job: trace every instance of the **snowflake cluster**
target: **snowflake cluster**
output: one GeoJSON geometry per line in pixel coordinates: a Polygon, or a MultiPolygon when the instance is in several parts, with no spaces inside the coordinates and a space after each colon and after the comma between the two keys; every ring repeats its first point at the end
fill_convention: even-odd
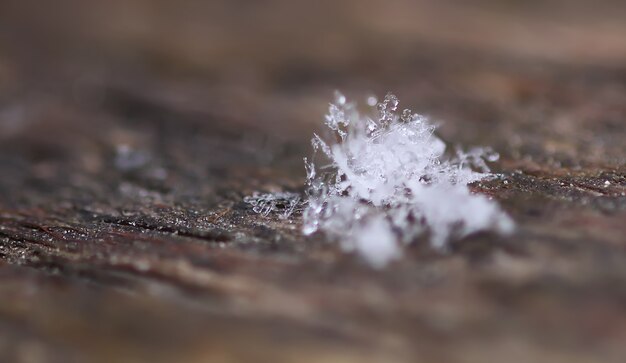
{"type": "Polygon", "coordinates": [[[331,104],[325,122],[330,134],[325,138],[315,134],[311,142],[315,151],[312,161],[305,159],[308,204],[303,213],[304,233],[308,235],[320,230],[331,239],[338,241],[344,249],[357,252],[375,267],[381,267],[401,255],[402,245],[410,243],[423,235],[427,235],[433,247],[444,249],[451,238],[459,238],[478,231],[489,230],[501,233],[510,233],[514,227],[513,222],[495,202],[482,195],[471,193],[467,184],[491,176],[486,161],[496,161],[498,156],[489,149],[477,148],[467,151],[446,152],[446,144],[434,134],[435,127],[428,119],[409,110],[398,111],[398,99],[389,93],[381,103],[369,102],[372,107],[367,114],[360,114],[354,103],[347,102],[343,95],[337,93],[335,103],[331,104]],[[320,151],[325,161],[315,160],[320,151]]]}

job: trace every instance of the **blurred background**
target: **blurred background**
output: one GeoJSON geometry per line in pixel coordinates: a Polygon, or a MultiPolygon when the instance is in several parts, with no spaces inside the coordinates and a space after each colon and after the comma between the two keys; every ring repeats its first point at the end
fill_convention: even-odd
{"type": "MultiPolygon", "coordinates": [[[[615,93],[622,91],[626,58],[626,8],[621,1],[550,0],[546,1],[347,1],[186,1],[182,2],[133,0],[93,1],[63,0],[50,3],[29,0],[0,2],[0,102],[4,117],[0,123],[0,138],[15,134],[29,122],[40,122],[32,115],[27,122],[18,122],[20,112],[34,113],[59,99],[66,103],[55,112],[79,112],[87,107],[104,117],[120,95],[156,99],[162,106],[187,111],[204,112],[236,122],[259,124],[270,133],[304,132],[307,136],[318,123],[335,88],[357,99],[371,93],[381,96],[391,90],[416,111],[454,122],[470,119],[497,126],[504,118],[522,118],[515,123],[545,123],[534,120],[537,107],[551,107],[556,101],[578,103],[576,97],[598,97],[611,110],[620,102],[615,93]],[[614,78],[610,84],[595,90],[599,78],[614,78]],[[523,115],[502,112],[506,107],[519,107],[523,115]],[[553,90],[559,82],[567,82],[567,91],[553,90]],[[589,96],[578,87],[588,82],[589,96]],[[537,100],[530,111],[523,102],[537,100]]],[[[564,139],[545,150],[561,161],[571,161],[577,156],[564,139]]],[[[466,129],[458,135],[450,125],[442,132],[476,144],[482,137],[466,129]]],[[[513,135],[505,144],[530,148],[535,147],[513,135]]],[[[566,130],[570,115],[549,115],[566,130]]],[[[585,150],[589,159],[603,150],[588,144],[585,150]]],[[[97,117],[84,117],[80,123],[97,125],[97,117]]]]}
{"type": "MultiPolygon", "coordinates": [[[[333,92],[337,88],[356,100],[372,93],[381,96],[393,90],[406,105],[448,123],[441,132],[454,141],[474,144],[488,141],[477,128],[454,129],[455,123],[468,120],[499,128],[525,125],[523,130],[506,130],[504,145],[514,145],[522,154],[540,148],[546,158],[571,163],[576,159],[617,161],[613,139],[598,141],[586,133],[590,123],[603,122],[614,128],[617,120],[597,117],[595,107],[602,107],[610,113],[621,104],[626,56],[626,8],[621,1],[550,0],[546,1],[325,1],[161,1],[129,0],[95,1],[63,0],[49,3],[29,0],[0,2],[0,122],[0,137],[5,142],[34,123],[46,129],[63,126],[66,136],[77,132],[92,145],[106,134],[91,134],[116,108],[130,108],[125,99],[155,100],[162,107],[200,114],[206,124],[211,116],[246,125],[255,124],[270,134],[310,134],[319,123],[333,92]],[[556,139],[548,145],[522,137],[531,127],[543,127],[547,118],[554,122],[548,129],[556,139]],[[571,103],[571,114],[547,114],[539,121],[537,114],[559,102],[571,103]],[[579,145],[562,135],[582,131],[585,138],[579,145]],[[580,98],[593,97],[592,105],[581,110],[580,98]],[[515,118],[510,126],[502,126],[503,120],[515,118]],[[566,90],[554,89],[565,81],[566,90]],[[599,78],[612,81],[598,85],[599,78]],[[80,133],[81,128],[88,128],[88,135],[80,133]],[[73,124],[71,117],[82,119],[73,124]]],[[[119,140],[100,140],[105,144],[119,140]]]]}
{"type": "Polygon", "coordinates": [[[0,361],[35,362],[249,361],[260,362],[418,362],[622,362],[626,337],[624,226],[626,179],[626,2],[619,0],[474,1],[430,0],[254,0],[110,0],[0,1],[0,361]],[[493,147],[502,157],[492,168],[510,179],[474,187],[498,199],[519,225],[519,232],[502,245],[481,234],[453,247],[450,255],[436,255],[418,246],[385,272],[375,273],[333,245],[302,239],[297,222],[255,216],[241,200],[255,191],[303,191],[303,157],[309,154],[310,135],[322,128],[323,115],[336,89],[358,101],[393,91],[402,104],[440,124],[439,134],[453,145],[493,147]]]}

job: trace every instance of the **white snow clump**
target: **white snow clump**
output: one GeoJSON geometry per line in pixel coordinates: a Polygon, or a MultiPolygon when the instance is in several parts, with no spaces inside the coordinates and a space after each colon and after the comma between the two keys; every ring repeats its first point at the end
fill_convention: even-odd
{"type": "Polygon", "coordinates": [[[377,106],[375,111],[372,106],[369,114],[359,114],[354,103],[347,102],[345,97],[337,92],[335,103],[330,105],[325,123],[330,132],[326,139],[314,134],[312,141],[315,154],[320,150],[327,160],[319,166],[305,158],[308,203],[303,213],[303,232],[308,235],[320,230],[330,239],[338,241],[345,250],[355,251],[374,267],[384,267],[387,263],[401,255],[403,244],[408,244],[423,235],[428,236],[432,247],[445,250],[449,239],[462,237],[478,231],[489,230],[504,234],[512,232],[514,224],[495,202],[482,195],[471,193],[466,184],[492,176],[485,162],[497,160],[498,155],[486,148],[476,148],[466,152],[446,153],[446,144],[433,133],[436,127],[426,118],[407,109],[398,113],[398,98],[389,93],[380,104],[370,97],[368,104],[377,106]]]}

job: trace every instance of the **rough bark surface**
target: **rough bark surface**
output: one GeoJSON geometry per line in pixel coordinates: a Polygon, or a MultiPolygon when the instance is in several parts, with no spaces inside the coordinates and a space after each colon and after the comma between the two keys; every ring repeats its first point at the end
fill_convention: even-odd
{"type": "Polygon", "coordinates": [[[626,82],[625,9],[622,2],[606,2],[589,9],[577,2],[552,1],[521,8],[513,2],[488,2],[471,9],[442,2],[388,5],[322,2],[314,6],[273,1],[262,6],[225,3],[172,5],[139,1],[61,3],[53,16],[27,2],[0,5],[1,43],[6,51],[0,55],[0,361],[5,362],[473,362],[623,362],[626,352],[626,82]],[[284,220],[256,215],[242,199],[256,191],[303,191],[303,156],[310,154],[309,135],[320,129],[325,107],[336,87],[354,97],[393,90],[408,107],[442,121],[440,136],[454,144],[492,146],[502,157],[493,167],[505,178],[473,185],[474,191],[494,196],[518,223],[515,235],[505,238],[483,233],[455,242],[446,254],[419,244],[408,247],[405,257],[379,272],[316,235],[306,239],[300,232],[300,215],[284,220]]]}

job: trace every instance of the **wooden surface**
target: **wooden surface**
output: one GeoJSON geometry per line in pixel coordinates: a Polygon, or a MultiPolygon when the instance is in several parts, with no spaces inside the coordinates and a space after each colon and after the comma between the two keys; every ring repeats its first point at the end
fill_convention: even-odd
{"type": "Polygon", "coordinates": [[[320,1],[313,4],[284,1],[259,3],[135,1],[64,1],[47,6],[28,1],[0,4],[0,334],[0,362],[508,362],[622,362],[626,354],[626,62],[626,7],[620,2],[552,1],[522,5],[512,1],[480,1],[474,6],[437,2],[320,1]],[[393,90],[404,105],[441,122],[440,135],[453,144],[491,146],[503,156],[493,168],[506,178],[474,185],[473,190],[494,196],[516,221],[519,230],[509,239],[483,233],[455,242],[447,255],[420,245],[409,246],[405,258],[378,272],[319,237],[302,238],[298,214],[289,220],[255,215],[242,199],[255,191],[303,191],[303,156],[309,155],[309,136],[319,129],[334,88],[356,99],[393,90]]]}

